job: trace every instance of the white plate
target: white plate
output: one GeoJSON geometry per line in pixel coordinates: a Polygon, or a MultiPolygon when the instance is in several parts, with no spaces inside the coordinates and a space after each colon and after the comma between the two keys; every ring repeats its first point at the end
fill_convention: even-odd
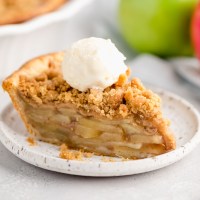
{"type": "Polygon", "coordinates": [[[1,142],[5,145],[5,147],[18,157],[27,162],[42,168],[63,173],[86,176],[119,176],[135,174],[151,171],[164,167],[176,162],[181,159],[194,149],[194,148],[200,141],[200,119],[198,111],[190,104],[181,98],[173,94],[159,90],[161,91],[158,92],[163,100],[163,107],[164,115],[171,120],[171,128],[175,135],[177,142],[177,149],[168,153],[153,158],[149,158],[138,160],[123,161],[120,159],[114,159],[116,162],[104,162],[101,156],[94,156],[90,158],[84,158],[83,161],[71,160],[66,160],[59,158],[59,148],[53,145],[41,142],[38,142],[38,145],[34,146],[30,146],[26,140],[28,135],[18,115],[11,105],[5,108],[1,115],[2,120],[0,123],[0,128],[1,132],[0,137],[1,142]]]}
{"type": "Polygon", "coordinates": [[[186,80],[196,86],[200,88],[200,62],[195,58],[183,57],[181,58],[176,58],[169,60],[173,63],[175,67],[175,69],[180,76],[181,76],[186,80]]]}
{"type": "Polygon", "coordinates": [[[39,16],[25,22],[18,24],[4,25],[0,26],[0,36],[4,36],[22,34],[27,33],[47,25],[60,21],[70,18],[74,15],[81,9],[93,1],[94,0],[69,0],[71,1],[65,3],[61,8],[55,11],[39,16]]]}

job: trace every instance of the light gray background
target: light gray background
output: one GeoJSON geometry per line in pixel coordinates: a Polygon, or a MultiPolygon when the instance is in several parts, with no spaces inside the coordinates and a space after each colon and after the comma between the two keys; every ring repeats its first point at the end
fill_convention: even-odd
{"type": "MultiPolygon", "coordinates": [[[[170,199],[175,200],[200,200],[200,146],[195,149],[192,153],[177,163],[165,168],[152,172],[132,176],[109,178],[93,178],[73,176],[52,172],[37,168],[22,161],[13,155],[0,144],[0,200],[33,200],[46,199],[51,200],[55,199],[64,200],[74,200],[81,199],[94,200],[109,199],[113,200],[130,199],[143,199],[166,200],[170,199]]],[[[134,58],[129,64],[132,69],[132,75],[141,78],[146,84],[160,87],[174,92],[182,96],[194,104],[200,111],[200,90],[188,84],[174,73],[173,67],[170,63],[150,55],[141,55],[134,58]]],[[[117,1],[111,1],[108,5],[105,0],[96,2],[93,8],[98,7],[98,11],[102,14],[110,13],[109,18],[104,20],[99,15],[95,16],[93,21],[91,15],[89,19],[79,17],[79,19],[75,17],[74,21],[79,20],[79,24],[86,23],[81,21],[87,19],[90,24],[78,37],[84,37],[91,35],[110,37],[116,42],[118,47],[124,52],[130,61],[134,54],[131,53],[126,45],[120,38],[119,33],[115,32],[116,28],[116,22],[113,23],[112,19],[115,15],[113,4],[115,7],[117,1]]],[[[10,101],[7,94],[0,89],[0,112],[10,101]]],[[[71,40],[66,31],[66,37],[68,37],[68,41],[67,46],[74,40],[74,36],[71,40]]],[[[20,52],[12,52],[14,57],[20,52]]],[[[69,23],[73,24],[73,20],[69,23]]],[[[34,41],[30,41],[29,45],[34,41]]],[[[57,39],[62,40],[62,37],[57,39]]]]}

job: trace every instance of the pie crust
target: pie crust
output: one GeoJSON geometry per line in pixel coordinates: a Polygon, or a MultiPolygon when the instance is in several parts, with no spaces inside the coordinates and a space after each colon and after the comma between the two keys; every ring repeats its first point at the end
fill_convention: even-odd
{"type": "Polygon", "coordinates": [[[63,78],[61,71],[61,65],[63,58],[63,52],[46,55],[36,58],[28,62],[6,79],[3,81],[3,87],[9,94],[16,109],[19,113],[25,124],[29,132],[38,139],[58,145],[65,144],[70,148],[82,150],[100,155],[114,156],[132,159],[143,158],[162,154],[175,149],[175,139],[169,128],[169,121],[163,118],[161,110],[161,100],[158,95],[147,89],[143,86],[139,79],[135,78],[127,83],[127,74],[120,75],[118,82],[102,91],[94,89],[89,89],[85,92],[81,92],[71,87],[63,78]]]}
{"type": "Polygon", "coordinates": [[[0,0],[0,25],[13,24],[20,23],[31,19],[35,17],[52,11],[57,9],[67,1],[68,0],[0,0]]]}

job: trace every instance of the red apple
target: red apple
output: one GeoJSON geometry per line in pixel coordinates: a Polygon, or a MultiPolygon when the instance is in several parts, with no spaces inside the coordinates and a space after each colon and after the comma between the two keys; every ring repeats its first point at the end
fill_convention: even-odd
{"type": "Polygon", "coordinates": [[[200,60],[200,2],[199,2],[195,10],[194,14],[192,18],[191,35],[194,48],[195,52],[196,55],[199,60],[200,60]]]}

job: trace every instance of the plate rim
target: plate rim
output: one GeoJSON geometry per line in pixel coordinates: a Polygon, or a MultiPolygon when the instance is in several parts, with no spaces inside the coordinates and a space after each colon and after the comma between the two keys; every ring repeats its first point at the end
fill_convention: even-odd
{"type": "Polygon", "coordinates": [[[185,69],[196,69],[199,67],[195,64],[199,63],[197,59],[198,58],[192,57],[176,57],[174,58],[169,60],[172,64],[177,74],[179,75],[185,80],[189,83],[198,88],[200,88],[200,82],[197,82],[195,78],[194,77],[189,74],[191,73],[186,73],[185,69]],[[187,63],[183,64],[182,63],[184,62],[183,61],[187,63]]]}
{"type": "MultiPolygon", "coordinates": [[[[165,167],[174,163],[180,160],[192,151],[200,142],[200,114],[194,106],[183,98],[179,96],[168,91],[162,89],[156,88],[156,92],[161,95],[165,95],[174,99],[181,102],[185,106],[187,106],[194,115],[196,119],[197,125],[197,129],[194,133],[193,137],[189,140],[183,145],[174,150],[164,154],[150,158],[141,159],[135,160],[121,161],[109,162],[97,161],[93,162],[92,160],[87,160],[82,161],[74,160],[68,160],[62,159],[58,157],[54,157],[49,155],[47,156],[43,154],[38,152],[34,152],[34,149],[29,148],[25,147],[21,144],[14,141],[15,142],[10,143],[6,143],[6,139],[10,139],[6,133],[5,129],[9,129],[11,128],[7,125],[0,119],[0,129],[2,133],[0,135],[0,140],[5,147],[11,152],[19,158],[35,166],[52,171],[68,174],[79,175],[84,176],[103,177],[120,176],[137,174],[156,170],[165,167]],[[125,170],[123,173],[115,170],[114,173],[111,174],[110,170],[106,171],[109,173],[105,173],[106,168],[111,165],[117,168],[118,165],[126,165],[130,167],[134,162],[134,165],[141,165],[142,162],[144,166],[144,164],[149,162],[151,167],[146,170],[142,169],[136,173],[132,173],[125,170]],[[40,159],[50,159],[51,161],[50,163],[54,161],[58,162],[57,166],[52,166],[41,164],[30,159],[30,157],[36,155],[40,157],[40,159]],[[95,172],[95,170],[91,171],[84,172],[79,168],[84,167],[86,161],[89,168],[94,167],[99,167],[99,173],[95,172]],[[66,168],[59,168],[59,163],[67,163],[66,168]],[[21,147],[27,154],[25,158],[20,152],[21,147]],[[71,170],[70,166],[74,166],[74,170],[71,170]],[[168,158],[167,162],[162,160],[166,160],[166,156],[168,158]],[[101,171],[103,167],[103,175],[101,171]]],[[[1,114],[1,118],[4,112],[11,107],[11,103],[10,103],[4,107],[1,114]]]]}

